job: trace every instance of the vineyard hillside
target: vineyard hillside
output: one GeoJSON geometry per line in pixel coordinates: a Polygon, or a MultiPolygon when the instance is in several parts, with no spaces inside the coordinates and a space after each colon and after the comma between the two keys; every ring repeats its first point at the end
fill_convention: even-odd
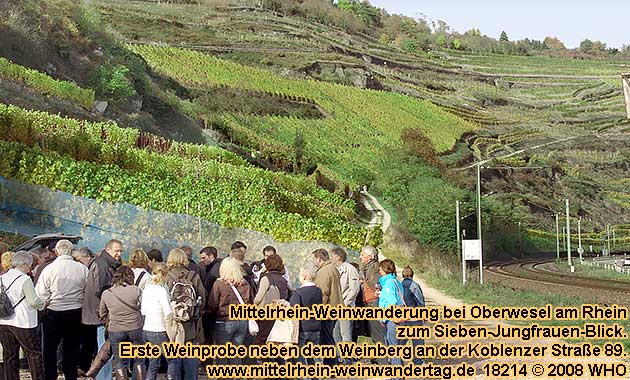
{"type": "Polygon", "coordinates": [[[579,217],[589,242],[601,241],[609,224],[615,229],[619,245],[629,241],[630,123],[626,118],[619,74],[629,70],[624,60],[481,54],[433,46],[417,50],[327,21],[337,16],[301,4],[294,13],[276,9],[268,2],[203,0],[193,4],[116,0],[22,0],[1,6],[0,31],[11,38],[0,41],[0,108],[1,150],[10,158],[1,168],[3,176],[101,200],[132,203],[144,207],[180,213],[191,200],[202,202],[201,209],[189,212],[226,226],[249,228],[268,233],[280,240],[325,240],[355,248],[376,237],[364,228],[370,216],[361,204],[359,190],[365,186],[392,213],[394,224],[385,238],[386,246],[399,239],[421,243],[409,255],[436,250],[456,253],[454,201],[463,201],[462,223],[469,236],[476,236],[474,163],[481,162],[483,223],[488,254],[521,255],[525,252],[555,249],[555,213],[562,213],[565,197],[571,200],[570,218],[574,224],[579,217]],[[110,181],[115,176],[126,179],[124,188],[99,191],[94,178],[110,181]],[[77,172],[81,181],[74,183],[68,179],[77,172]],[[44,174],[47,164],[56,169],[44,174]]]}

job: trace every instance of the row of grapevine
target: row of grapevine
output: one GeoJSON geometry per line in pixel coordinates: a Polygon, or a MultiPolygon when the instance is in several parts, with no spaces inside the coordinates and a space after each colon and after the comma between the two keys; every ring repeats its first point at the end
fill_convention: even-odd
{"type": "MultiPolygon", "coordinates": [[[[148,208],[171,212],[184,212],[186,203],[199,203],[201,208],[194,214],[225,226],[248,228],[268,233],[280,240],[317,240],[326,235],[326,240],[356,246],[364,231],[348,222],[354,211],[353,202],[318,187],[309,178],[301,178],[251,167],[240,160],[222,160],[218,148],[172,142],[168,151],[163,153],[136,147],[139,135],[138,130],[118,128],[114,123],[90,123],[34,111],[27,111],[14,106],[0,104],[0,139],[11,142],[7,147],[2,175],[96,199],[114,202],[125,202],[148,208]],[[68,181],[60,182],[54,179],[55,168],[67,167],[68,181]],[[42,166],[24,168],[24,152],[42,166]],[[127,184],[121,188],[114,186],[113,178],[118,175],[126,178],[127,184]],[[84,179],[71,184],[70,174],[84,179]],[[112,179],[103,182],[95,172],[112,179]],[[43,174],[46,165],[51,165],[50,173],[43,174]]],[[[226,152],[226,158],[233,154],[226,152]]]]}
{"type": "Polygon", "coordinates": [[[0,57],[0,77],[20,82],[44,94],[57,97],[75,102],[87,109],[91,108],[94,102],[94,91],[82,88],[73,83],[56,80],[45,74],[35,70],[29,69],[11,62],[5,58],[0,57]]]}
{"type": "MultiPolygon", "coordinates": [[[[396,93],[362,89],[312,80],[301,80],[282,77],[267,71],[241,65],[193,51],[173,48],[143,45],[128,45],[129,49],[139,54],[157,71],[173,78],[188,86],[196,88],[223,86],[237,87],[244,90],[280,94],[288,98],[307,98],[322,107],[329,116],[323,119],[307,120],[289,117],[229,115],[225,124],[234,127],[235,134],[244,137],[238,141],[259,151],[261,146],[268,145],[265,140],[275,142],[276,146],[293,147],[296,130],[300,130],[307,142],[306,151],[307,155],[323,166],[327,167],[355,186],[363,185],[353,171],[358,170],[369,172],[376,166],[376,160],[386,157],[390,148],[399,145],[401,132],[406,128],[420,128],[434,144],[438,152],[448,151],[464,132],[473,130],[478,127],[430,103],[396,93]]],[[[285,157],[292,155],[287,151],[285,157]]]]}

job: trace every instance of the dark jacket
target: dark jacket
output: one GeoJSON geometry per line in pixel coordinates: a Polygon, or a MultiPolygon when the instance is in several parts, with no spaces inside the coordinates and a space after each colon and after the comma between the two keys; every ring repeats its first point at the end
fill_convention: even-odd
{"type": "Polygon", "coordinates": [[[250,290],[251,294],[255,295],[257,293],[258,289],[258,285],[257,285],[255,280],[255,276],[250,265],[244,262],[241,266],[243,273],[243,279],[247,282],[250,287],[250,290]]]}
{"type": "Polygon", "coordinates": [[[258,290],[254,299],[254,304],[261,306],[269,304],[274,300],[270,297],[272,293],[269,293],[273,285],[278,289],[280,299],[289,301],[290,291],[287,281],[283,276],[283,272],[275,271],[269,271],[262,274],[258,290]]]}
{"type": "MultiPolygon", "coordinates": [[[[186,342],[193,341],[197,343],[203,343],[203,334],[201,318],[193,320],[190,320],[182,323],[184,329],[186,342]]],[[[200,277],[196,272],[192,272],[195,273],[192,277],[191,281],[196,294],[201,297],[201,311],[205,306],[207,298],[207,293],[200,277]]],[[[184,278],[190,271],[186,268],[178,267],[176,268],[172,268],[167,275],[167,284],[169,291],[169,295],[175,281],[180,278],[184,278]]]]}
{"type": "MultiPolygon", "coordinates": [[[[208,309],[211,314],[215,316],[217,321],[229,321],[229,309],[232,304],[236,305],[241,304],[231,287],[229,283],[219,278],[214,284],[209,297],[208,304],[208,309]]],[[[249,285],[246,281],[242,280],[239,284],[234,285],[243,300],[245,304],[252,304],[253,298],[249,285]]]]}
{"type": "Polygon", "coordinates": [[[82,323],[88,325],[103,325],[99,316],[99,309],[102,293],[106,290],[111,287],[113,275],[118,267],[123,265],[105,251],[103,251],[88,264],[88,274],[85,291],[84,300],[82,311],[82,323]]]}
{"type": "Polygon", "coordinates": [[[360,263],[360,274],[362,278],[362,284],[363,300],[366,305],[374,304],[378,304],[378,297],[375,293],[378,282],[380,277],[379,270],[379,263],[377,259],[374,259],[366,264],[360,263]]]}
{"type": "Polygon", "coordinates": [[[199,265],[194,261],[189,259],[188,270],[193,271],[200,275],[201,275],[201,269],[199,265]]]}
{"type": "Polygon", "coordinates": [[[33,277],[32,277],[34,285],[36,285],[39,278],[43,270],[47,266],[53,262],[57,257],[56,255],[52,256],[48,256],[38,265],[33,273],[33,277]]]}
{"type": "Polygon", "coordinates": [[[204,281],[204,285],[208,293],[211,291],[213,286],[215,282],[219,277],[219,269],[223,260],[217,258],[209,264],[201,269],[204,274],[202,278],[204,281]]]}
{"type": "MultiPolygon", "coordinates": [[[[299,305],[310,308],[314,305],[323,303],[322,292],[317,286],[303,286],[293,291],[290,301],[291,305],[299,305]]],[[[300,321],[300,331],[309,332],[319,332],[321,328],[321,321],[312,318],[312,319],[300,321]]]]}

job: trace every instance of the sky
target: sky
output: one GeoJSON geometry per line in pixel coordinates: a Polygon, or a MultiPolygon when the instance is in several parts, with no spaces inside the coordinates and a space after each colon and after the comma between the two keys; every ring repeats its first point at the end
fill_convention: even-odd
{"type": "Polygon", "coordinates": [[[390,13],[396,13],[414,17],[425,15],[428,20],[443,20],[454,30],[462,33],[474,27],[480,29],[483,34],[496,38],[500,36],[501,31],[505,30],[510,40],[517,40],[525,38],[542,40],[547,36],[556,36],[569,48],[576,48],[583,39],[599,40],[607,44],[607,46],[620,48],[623,44],[630,44],[630,0],[511,0],[431,0],[427,1],[401,0],[370,0],[371,4],[380,8],[384,8],[390,13]]]}

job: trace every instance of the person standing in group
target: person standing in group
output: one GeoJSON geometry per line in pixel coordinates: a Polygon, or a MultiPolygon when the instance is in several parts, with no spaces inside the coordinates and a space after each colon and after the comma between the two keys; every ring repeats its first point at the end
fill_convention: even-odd
{"type": "MultiPolygon", "coordinates": [[[[181,249],[177,248],[170,251],[167,260],[169,271],[167,275],[167,284],[171,300],[175,301],[182,296],[193,302],[188,313],[188,319],[182,322],[184,330],[184,339],[185,343],[189,343],[198,344],[203,342],[203,335],[201,319],[201,311],[206,301],[206,292],[201,279],[198,273],[188,269],[189,263],[189,259],[186,253],[181,249]]],[[[199,360],[195,358],[178,359],[181,360],[182,380],[197,380],[199,369],[199,360]]]]}
{"type": "Polygon", "coordinates": [[[57,242],[53,242],[48,245],[46,252],[43,252],[41,257],[42,259],[37,266],[33,273],[33,281],[36,286],[43,269],[49,265],[57,258],[56,245],[57,242]]]}
{"type": "Polygon", "coordinates": [[[230,256],[238,261],[241,266],[243,273],[244,279],[249,283],[251,293],[256,295],[257,291],[257,284],[255,280],[255,276],[250,265],[245,262],[247,247],[244,243],[240,241],[235,241],[231,246],[230,256]]]}
{"type": "MultiPolygon", "coordinates": [[[[168,266],[163,263],[156,263],[153,268],[153,275],[143,291],[141,301],[141,312],[145,319],[143,328],[143,332],[145,341],[162,347],[162,343],[169,342],[169,338],[166,331],[166,318],[172,314],[172,310],[166,280],[168,272],[168,266]]],[[[167,373],[167,380],[178,380],[180,371],[178,359],[167,359],[168,368],[167,373]]],[[[160,366],[161,358],[151,358],[149,364],[146,380],[156,380],[158,370],[160,366]]]]}
{"type": "MultiPolygon", "coordinates": [[[[404,290],[403,295],[406,307],[425,307],[425,301],[423,292],[419,284],[413,279],[414,275],[414,270],[408,266],[403,269],[402,274],[403,279],[402,284],[404,290]]],[[[407,321],[403,323],[403,325],[412,326],[423,326],[423,321],[407,321]]],[[[412,339],[413,346],[424,345],[424,340],[422,339],[412,339]]],[[[416,365],[420,365],[424,363],[423,359],[414,356],[413,363],[416,365]]],[[[399,340],[399,345],[406,345],[406,340],[399,340]]]]}
{"type": "MultiPolygon", "coordinates": [[[[315,284],[321,289],[322,293],[323,304],[327,304],[334,307],[343,304],[341,287],[340,282],[340,275],[334,263],[330,260],[329,253],[324,249],[317,249],[312,254],[314,264],[317,269],[315,280],[315,284]]],[[[335,345],[335,340],[333,334],[336,320],[325,320],[321,322],[320,339],[320,344],[325,345],[335,345]]],[[[337,364],[337,358],[327,358],[323,360],[325,365],[333,365],[337,364]]]]}
{"type": "MultiPolygon", "coordinates": [[[[134,285],[134,273],[128,266],[120,266],[116,271],[113,277],[113,286],[103,292],[99,309],[99,314],[102,320],[108,320],[107,327],[112,349],[116,380],[129,380],[129,373],[130,359],[120,357],[119,346],[121,342],[130,342],[137,345],[144,343],[142,328],[144,324],[140,310],[141,292],[140,288],[134,285]]],[[[133,359],[135,370],[136,380],[145,380],[146,372],[143,359],[133,359]]]]}
{"type": "Polygon", "coordinates": [[[38,333],[38,310],[43,310],[45,304],[43,300],[37,296],[32,280],[27,274],[31,269],[34,260],[30,253],[23,251],[19,251],[12,256],[12,268],[0,276],[0,285],[5,286],[5,293],[13,309],[13,313],[4,313],[0,319],[0,344],[3,349],[3,380],[19,380],[19,351],[21,347],[28,361],[32,380],[44,380],[45,376],[40,337],[38,333]]]}
{"type": "MultiPolygon", "coordinates": [[[[295,290],[291,296],[290,300],[290,304],[310,308],[314,305],[322,304],[323,300],[322,292],[314,282],[316,275],[315,271],[311,266],[307,266],[301,269],[300,274],[301,287],[295,290]]],[[[318,345],[320,341],[321,322],[315,318],[299,321],[299,332],[298,345],[300,348],[310,342],[314,345],[318,345]]],[[[300,357],[299,361],[306,365],[311,365],[315,364],[315,359],[300,357]]]]}
{"type": "Polygon", "coordinates": [[[129,266],[132,270],[134,274],[134,284],[142,290],[144,290],[145,287],[150,281],[151,276],[147,269],[149,268],[149,260],[147,255],[143,249],[137,248],[132,250],[129,256],[129,266]]]}
{"type": "MultiPolygon", "coordinates": [[[[80,378],[88,372],[92,362],[92,357],[96,351],[97,347],[97,343],[96,334],[92,327],[81,324],[81,328],[79,348],[79,363],[78,374],[80,378]]],[[[81,247],[83,248],[73,250],[72,256],[76,261],[81,263],[88,268],[88,272],[95,259],[93,252],[88,247],[81,247]]]]}
{"type": "Polygon", "coordinates": [[[152,249],[147,252],[147,255],[149,259],[149,269],[151,273],[152,271],[153,266],[157,263],[162,263],[164,262],[163,255],[161,251],[157,249],[152,249]]]}
{"type": "MultiPolygon", "coordinates": [[[[265,259],[269,256],[277,253],[276,248],[272,246],[265,246],[263,249],[263,260],[253,262],[251,266],[252,272],[254,274],[254,278],[257,284],[259,284],[261,275],[265,270],[265,259]]],[[[290,283],[291,285],[288,269],[284,264],[283,271],[283,276],[289,285],[290,283]]]]}
{"type": "MultiPolygon", "coordinates": [[[[202,248],[199,254],[200,260],[201,277],[205,288],[208,294],[210,293],[215,282],[219,277],[219,273],[220,265],[222,260],[218,259],[218,252],[216,248],[212,246],[208,246],[203,248],[202,248]]],[[[202,321],[204,336],[204,344],[214,344],[215,338],[215,321],[214,316],[206,310],[202,314],[202,321]]]]}
{"type": "Polygon", "coordinates": [[[12,259],[15,254],[14,252],[10,251],[6,251],[1,255],[0,262],[0,275],[2,275],[6,273],[11,269],[13,268],[12,259]]]}
{"type": "MultiPolygon", "coordinates": [[[[106,243],[105,249],[98,255],[90,265],[85,290],[84,302],[82,312],[82,322],[90,332],[88,334],[97,338],[97,349],[101,350],[106,341],[106,329],[99,315],[99,310],[102,293],[112,285],[113,276],[118,267],[122,266],[121,261],[123,251],[123,245],[119,240],[113,239],[106,243]]],[[[112,380],[112,368],[111,359],[100,365],[91,369],[85,376],[94,377],[98,380],[112,380]],[[91,373],[92,369],[99,371],[96,373],[91,373]]],[[[90,357],[94,356],[92,352],[90,357]]]]}
{"type": "MultiPolygon", "coordinates": [[[[275,300],[283,299],[288,301],[289,297],[289,286],[286,280],[283,276],[284,268],[284,264],[280,256],[276,254],[272,254],[266,257],[264,264],[267,270],[261,276],[259,287],[254,300],[254,304],[259,307],[270,304],[275,300]]],[[[274,320],[258,320],[259,331],[254,340],[255,345],[264,345],[274,325],[274,320]]]]}
{"type": "MultiPolygon", "coordinates": [[[[229,257],[222,260],[219,279],[215,282],[210,294],[208,301],[208,311],[216,317],[216,327],[215,332],[216,334],[215,345],[224,345],[229,342],[235,345],[243,345],[248,334],[248,321],[244,320],[233,321],[229,319],[229,311],[230,305],[235,305],[243,303],[247,304],[251,304],[253,300],[252,294],[248,282],[244,280],[241,264],[235,258],[229,257]]],[[[238,358],[226,359],[217,359],[216,364],[229,365],[242,365],[242,359],[238,358]]]]}
{"type": "MultiPolygon", "coordinates": [[[[360,274],[362,278],[362,288],[364,305],[370,307],[377,307],[379,298],[377,294],[378,281],[380,277],[379,272],[379,267],[378,254],[376,250],[373,246],[364,246],[360,253],[360,274]]],[[[369,333],[374,343],[380,342],[385,344],[385,330],[383,325],[377,320],[369,320],[368,325],[369,333]]],[[[376,360],[379,364],[387,364],[386,358],[380,358],[376,360]]]]}
{"type": "MultiPolygon", "coordinates": [[[[347,258],[347,253],[341,248],[334,248],[331,252],[331,258],[340,274],[340,281],[342,294],[343,304],[348,307],[354,307],[356,298],[361,285],[358,271],[350,263],[346,262],[347,258]]],[[[349,320],[338,320],[335,326],[334,337],[336,342],[352,342],[353,321],[349,320]]]]}
{"type": "Polygon", "coordinates": [[[194,261],[194,252],[192,247],[190,246],[183,246],[179,248],[186,254],[188,260],[187,269],[195,272],[200,275],[200,268],[198,264],[194,261]]]}
{"type": "MultiPolygon", "coordinates": [[[[381,276],[379,279],[381,290],[377,292],[379,299],[378,306],[382,308],[387,308],[393,305],[398,306],[404,305],[403,287],[401,282],[397,279],[395,263],[392,260],[386,259],[379,263],[379,272],[381,276]]],[[[385,337],[385,344],[388,346],[399,345],[396,332],[396,324],[390,320],[384,320],[385,328],[386,332],[385,337]]],[[[402,359],[392,357],[389,364],[396,365],[402,365],[402,359]]]]}
{"type": "Polygon", "coordinates": [[[54,247],[58,257],[43,269],[36,285],[37,295],[46,302],[47,306],[43,324],[44,351],[45,369],[46,380],[57,380],[57,351],[60,343],[62,343],[64,379],[69,380],[76,380],[78,375],[80,334],[76,334],[81,325],[81,318],[88,271],[86,266],[74,260],[72,256],[73,244],[67,240],[59,240],[54,247]]]}

